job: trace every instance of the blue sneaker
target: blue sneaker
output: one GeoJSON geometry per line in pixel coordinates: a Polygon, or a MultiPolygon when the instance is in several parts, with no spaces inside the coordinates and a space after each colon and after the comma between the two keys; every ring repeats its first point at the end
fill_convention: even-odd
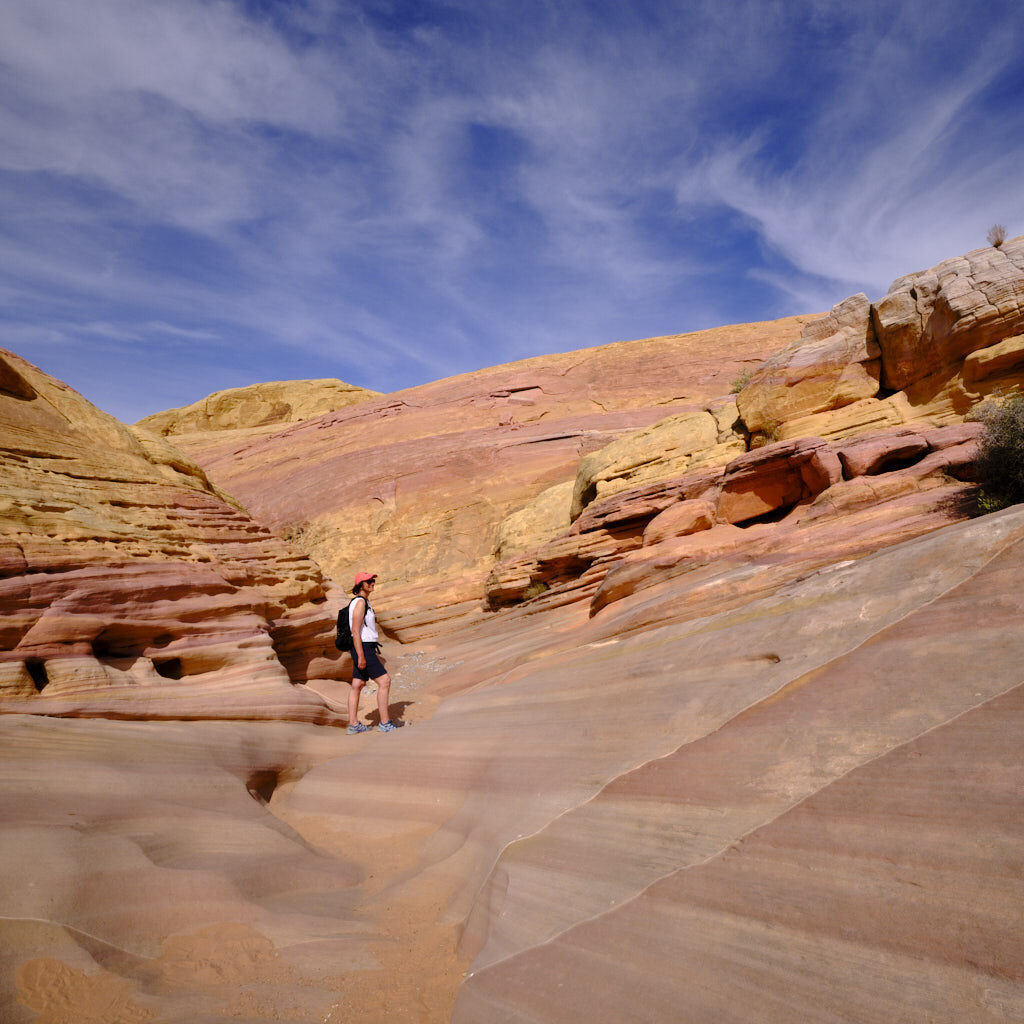
{"type": "Polygon", "coordinates": [[[393,722],[389,721],[389,722],[378,725],[377,730],[383,732],[390,732],[395,730],[396,726],[393,722]]]}
{"type": "Polygon", "coordinates": [[[357,723],[351,724],[347,727],[347,734],[357,734],[369,731],[369,727],[360,722],[355,722],[357,723]]]}

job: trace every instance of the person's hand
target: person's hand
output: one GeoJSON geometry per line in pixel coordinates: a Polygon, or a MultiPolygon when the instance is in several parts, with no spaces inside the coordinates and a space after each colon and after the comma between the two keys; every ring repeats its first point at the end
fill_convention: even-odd
{"type": "Polygon", "coordinates": [[[361,670],[365,670],[366,666],[366,659],[364,655],[360,655],[358,659],[358,668],[361,670]]]}

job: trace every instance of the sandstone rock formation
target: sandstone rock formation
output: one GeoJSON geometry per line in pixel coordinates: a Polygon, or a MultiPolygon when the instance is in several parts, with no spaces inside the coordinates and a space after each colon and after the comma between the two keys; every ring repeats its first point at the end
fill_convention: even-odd
{"type": "Polygon", "coordinates": [[[214,431],[245,430],[297,422],[380,397],[379,393],[334,379],[268,382],[218,391],[186,407],[162,411],[140,420],[137,426],[162,436],[214,431]]]}
{"type": "MultiPolygon", "coordinates": [[[[756,364],[797,335],[810,316],[630,342],[513,363],[402,391],[247,441],[208,433],[176,436],[175,443],[199,462],[214,481],[241,500],[260,523],[292,539],[340,582],[366,567],[382,575],[377,601],[395,635],[405,640],[426,636],[479,614],[484,580],[493,562],[501,522],[545,490],[574,479],[580,458],[626,434],[682,412],[698,411],[717,436],[730,431],[729,411],[714,401],[745,366],[756,364]]],[[[551,523],[551,508],[536,520],[551,523]]]]}
{"type": "Polygon", "coordinates": [[[849,405],[859,400],[876,396],[879,389],[880,351],[871,320],[871,306],[865,294],[857,294],[837,305],[829,314],[805,327],[800,338],[765,362],[741,393],[737,403],[748,430],[765,433],[792,419],[849,405]]]}
{"type": "MultiPolygon", "coordinates": [[[[645,430],[629,434],[581,460],[573,490],[570,518],[575,520],[589,503],[620,491],[629,490],[645,482],[681,475],[690,469],[724,464],[747,449],[743,436],[733,429],[721,430],[715,417],[710,410],[678,414],[660,421],[645,430]]],[[[732,420],[736,419],[734,406],[732,420]]]]}
{"type": "Polygon", "coordinates": [[[845,558],[841,538],[856,542],[871,514],[865,509],[791,573],[724,602],[723,591],[770,574],[777,557],[767,550],[738,573],[732,565],[698,581],[673,579],[614,603],[587,623],[576,603],[538,615],[518,607],[446,640],[445,705],[427,729],[401,734],[401,756],[377,744],[362,757],[324,763],[305,775],[281,806],[300,833],[328,819],[343,835],[386,835],[396,843],[424,834],[418,882],[450,894],[447,921],[466,921],[460,949],[473,961],[454,1008],[456,1022],[530,1021],[621,1020],[820,1020],[822,1012],[852,1020],[1011,1021],[1022,1005],[1019,972],[1024,876],[1019,872],[1022,759],[1018,742],[1021,595],[1015,581],[1024,557],[1024,513],[1018,510],[942,529],[861,557],[845,558]],[[401,816],[387,815],[399,798],[401,816]]]}
{"type": "Polygon", "coordinates": [[[978,306],[959,305],[964,270],[936,275],[933,309],[908,364],[906,388],[887,394],[885,325],[862,296],[841,305],[768,362],[733,406],[724,386],[766,340],[760,329],[638,343],[502,367],[380,399],[263,435],[181,434],[194,462],[162,438],[128,431],[13,355],[0,360],[6,454],[0,592],[4,604],[1,709],[90,717],[0,714],[0,870],[17,882],[0,894],[0,1018],[13,1024],[126,1024],[147,1021],[437,1022],[820,1021],[1007,1024],[1024,1018],[1023,659],[1024,508],[973,519],[972,461],[980,428],[963,414],[1023,371],[1007,276],[989,283],[972,253],[965,260],[978,306]],[[363,566],[382,572],[381,622],[413,644],[388,645],[396,732],[357,737],[308,723],[339,721],[321,700],[343,668],[329,647],[328,585],[313,563],[265,530],[268,525],[325,556],[340,578],[363,566]],[[226,721],[110,721],[124,717],[211,717],[215,707],[226,721]],[[727,372],[709,370],[715,344],[731,346],[727,372]],[[260,527],[204,474],[250,505],[260,527]]]}
{"type": "Polygon", "coordinates": [[[493,609],[531,599],[541,608],[591,598],[593,611],[659,579],[693,572],[727,556],[748,558],[771,547],[783,561],[831,558],[839,537],[831,532],[824,551],[815,551],[815,536],[827,520],[839,521],[868,507],[872,521],[866,534],[843,540],[847,553],[863,554],[948,522],[948,515],[929,492],[937,488],[966,493],[957,481],[969,479],[976,441],[983,427],[976,422],[914,433],[905,428],[832,444],[819,437],[776,443],[748,452],[717,471],[702,470],[594,502],[564,535],[494,566],[486,581],[487,605],[493,609]],[[936,515],[921,515],[921,502],[936,515]]]}
{"type": "Polygon", "coordinates": [[[123,426],[72,391],[11,353],[0,352],[0,454],[4,482],[0,519],[0,711],[144,718],[287,718],[323,722],[338,720],[319,695],[295,684],[311,679],[340,679],[345,669],[332,645],[332,623],[327,608],[327,582],[309,559],[252,521],[236,503],[210,484],[202,470],[160,437],[123,426]]]}
{"type": "MultiPolygon", "coordinates": [[[[839,303],[830,314],[806,325],[799,336],[756,369],[738,395],[736,407],[724,400],[668,418],[651,427],[622,437],[579,462],[569,515],[576,521],[590,505],[619,492],[641,497],[638,484],[668,483],[699,467],[722,465],[744,450],[747,439],[754,448],[776,441],[792,441],[792,447],[772,450],[779,493],[767,498],[764,470],[755,470],[761,495],[743,492],[744,467],[759,464],[753,453],[736,461],[724,499],[715,491],[720,522],[739,522],[787,506],[834,483],[841,473],[834,449],[825,467],[806,454],[801,472],[820,475],[823,483],[797,479],[795,457],[814,438],[837,440],[870,433],[880,435],[881,459],[890,463],[923,455],[927,449],[890,451],[888,437],[958,423],[986,395],[1024,384],[1024,336],[1009,333],[1019,328],[1016,311],[1024,305],[1024,239],[1014,240],[1006,254],[984,249],[921,274],[898,280],[876,309],[862,293],[839,303]],[[878,340],[896,330],[894,315],[919,278],[924,281],[916,335],[905,325],[902,372],[907,389],[886,395],[880,390],[885,361],[897,349],[878,340]],[[934,339],[952,315],[945,309],[951,302],[956,309],[956,347],[943,349],[934,339]],[[907,352],[920,352],[912,374],[907,352]],[[971,295],[981,305],[972,306],[962,295],[971,295]],[[942,292],[927,283],[942,280],[942,292]]],[[[555,543],[559,555],[544,569],[545,557],[533,558],[522,536],[515,564],[501,565],[508,558],[501,550],[487,589],[491,607],[536,589],[554,571],[564,583],[566,546],[548,528],[533,546],[555,543]]],[[[687,484],[686,498],[702,498],[701,488],[696,477],[687,484]]],[[[873,470],[850,464],[846,476],[865,475],[873,470]]],[[[576,559],[578,568],[585,571],[596,559],[576,559]]],[[[631,517],[615,511],[620,522],[631,517]]]]}
{"type": "MultiPolygon", "coordinates": [[[[128,723],[8,716],[0,721],[0,791],[5,827],[0,853],[5,872],[21,879],[0,901],[0,974],[4,1020],[24,1024],[72,1004],[83,1022],[199,1018],[380,1022],[417,1008],[424,1021],[455,1021],[577,1020],[581,1006],[594,1021],[644,1019],[817,1021],[823,1012],[853,1020],[1011,1021],[1021,1008],[1019,819],[1024,808],[1018,682],[1024,513],[1013,511],[933,532],[853,561],[819,551],[825,561],[728,608],[720,602],[736,571],[725,570],[720,588],[673,580],[621,600],[589,620],[579,603],[532,616],[522,606],[447,638],[442,674],[421,675],[407,695],[444,695],[444,710],[426,725],[337,743],[334,731],[287,723],[128,723]]],[[[747,579],[765,575],[774,561],[770,552],[748,567],[747,579]]]]}
{"type": "MultiPolygon", "coordinates": [[[[365,844],[338,842],[325,829],[312,843],[295,833],[275,811],[282,797],[312,765],[358,751],[343,747],[338,730],[282,722],[120,722],[7,715],[0,718],[0,810],[4,816],[0,863],[9,883],[0,896],[0,1018],[7,1024],[120,1024],[180,1021],[279,1021],[338,1024],[359,1019],[360,1008],[399,1018],[412,1006],[436,1020],[447,1018],[464,969],[423,955],[424,940],[436,934],[451,949],[449,930],[428,920],[429,909],[389,896],[393,917],[365,905],[370,859],[365,844]],[[401,972],[394,963],[383,986],[379,966],[397,946],[402,948],[401,972]],[[405,915],[416,917],[416,936],[404,927],[405,915]]],[[[386,853],[399,859],[409,851],[394,843],[386,853]]],[[[389,858],[377,850],[377,863],[387,869],[389,858]]]]}
{"type": "Polygon", "coordinates": [[[1024,383],[1024,364],[1017,354],[1021,346],[1012,340],[1024,330],[1024,239],[1022,235],[999,248],[987,247],[941,263],[929,270],[899,278],[880,301],[870,305],[862,294],[839,303],[829,316],[807,326],[799,339],[758,368],[737,398],[740,416],[757,441],[807,436],[842,437],[873,429],[924,422],[936,425],[958,421],[975,403],[992,392],[1024,383]]]}
{"type": "Polygon", "coordinates": [[[939,370],[962,361],[971,352],[984,349],[1024,330],[1024,236],[1013,239],[998,248],[989,246],[943,262],[930,270],[899,278],[873,310],[878,340],[883,352],[883,386],[899,391],[939,370]]]}
{"type": "Polygon", "coordinates": [[[566,532],[571,526],[570,511],[575,481],[569,480],[544,490],[521,509],[505,518],[499,526],[494,552],[496,558],[501,560],[531,549],[566,532]]]}

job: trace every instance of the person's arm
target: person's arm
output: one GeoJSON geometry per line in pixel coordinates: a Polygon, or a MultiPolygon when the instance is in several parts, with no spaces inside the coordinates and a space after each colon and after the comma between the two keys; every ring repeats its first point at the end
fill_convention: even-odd
{"type": "Polygon", "coordinates": [[[365,615],[366,602],[363,598],[363,605],[358,604],[358,599],[353,603],[352,618],[352,633],[354,646],[357,656],[357,665],[359,669],[366,669],[366,660],[361,637],[361,631],[365,615]]]}

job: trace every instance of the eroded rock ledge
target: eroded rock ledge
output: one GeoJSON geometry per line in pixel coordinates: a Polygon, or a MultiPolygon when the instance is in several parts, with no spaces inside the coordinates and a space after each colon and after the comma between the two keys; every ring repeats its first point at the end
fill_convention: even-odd
{"type": "Polygon", "coordinates": [[[738,410],[755,443],[811,435],[834,437],[921,421],[937,424],[959,421],[978,400],[999,390],[1024,384],[1024,236],[1009,240],[1000,248],[986,247],[943,262],[931,269],[896,279],[885,297],[871,305],[863,294],[847,298],[821,320],[805,327],[801,337],[764,363],[737,397],[738,410]]]}
{"type": "MultiPolygon", "coordinates": [[[[997,249],[982,249],[897,280],[886,297],[873,306],[863,294],[847,298],[756,369],[733,402],[725,397],[623,437],[582,459],[573,482],[551,487],[498,531],[515,539],[487,576],[485,606],[492,610],[530,598],[538,609],[569,600],[592,599],[592,613],[651,578],[690,571],[711,559],[773,543],[789,544],[815,523],[875,504],[879,518],[891,514],[892,538],[904,539],[908,527],[896,524],[906,514],[921,532],[948,521],[947,516],[921,517],[898,504],[899,497],[968,481],[978,427],[963,420],[980,401],[1024,385],[1024,240],[1020,237],[997,249]],[[533,523],[536,541],[531,546],[527,524],[533,523]]],[[[872,531],[872,543],[885,543],[880,532],[872,531]]]]}
{"type": "MultiPolygon", "coordinates": [[[[680,575],[728,554],[752,553],[759,545],[754,541],[795,542],[801,530],[830,518],[839,518],[868,505],[882,509],[899,498],[942,486],[965,492],[956,482],[969,482],[980,424],[967,423],[917,432],[902,428],[831,443],[820,437],[778,442],[747,452],[718,470],[702,470],[621,493],[587,507],[568,532],[529,553],[498,563],[487,578],[487,607],[495,609],[534,597],[540,609],[567,600],[590,599],[592,612],[669,574],[680,575]]],[[[870,543],[878,545],[882,539],[874,533],[870,543]]],[[[902,516],[893,508],[893,525],[902,516]]],[[[949,521],[939,516],[933,525],[924,529],[949,521]]],[[[893,536],[904,540],[905,531],[897,531],[893,536]]]]}
{"type": "Polygon", "coordinates": [[[280,718],[324,723],[340,721],[320,696],[300,684],[309,680],[342,678],[345,669],[331,643],[332,623],[326,610],[328,583],[311,560],[256,523],[233,500],[211,484],[202,469],[160,437],[119,424],[70,389],[13,354],[0,351],[0,459],[5,483],[0,519],[0,712],[143,718],[280,718]]]}

